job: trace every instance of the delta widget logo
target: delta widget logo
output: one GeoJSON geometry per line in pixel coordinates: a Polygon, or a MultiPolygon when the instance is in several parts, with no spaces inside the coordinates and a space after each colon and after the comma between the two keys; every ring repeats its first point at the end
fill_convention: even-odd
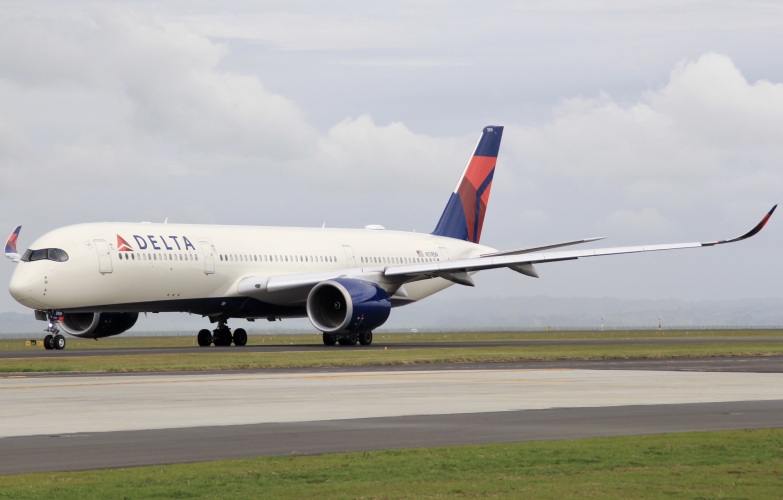
{"type": "Polygon", "coordinates": [[[125,252],[132,252],[133,248],[129,245],[125,239],[124,239],[119,235],[117,235],[117,247],[118,251],[125,252]]]}

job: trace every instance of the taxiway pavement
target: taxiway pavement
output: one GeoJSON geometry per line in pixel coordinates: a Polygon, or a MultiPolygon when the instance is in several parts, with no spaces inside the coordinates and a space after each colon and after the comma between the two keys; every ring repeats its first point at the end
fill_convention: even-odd
{"type": "MultiPolygon", "coordinates": [[[[748,362],[741,371],[677,371],[638,369],[628,363],[621,369],[581,368],[500,366],[469,369],[365,369],[234,372],[195,374],[39,376],[10,376],[0,379],[0,474],[154,464],[261,455],[373,450],[392,448],[682,431],[783,426],[783,372],[771,370],[767,373],[748,372],[748,362]]],[[[753,358],[733,358],[739,362],[753,358]]]]}

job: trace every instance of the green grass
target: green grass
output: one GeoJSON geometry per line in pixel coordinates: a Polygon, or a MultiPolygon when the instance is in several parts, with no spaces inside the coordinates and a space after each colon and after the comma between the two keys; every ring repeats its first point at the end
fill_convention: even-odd
{"type": "Polygon", "coordinates": [[[579,497],[618,498],[779,498],[783,487],[783,429],[714,432],[607,438],[341,454],[301,457],[266,457],[212,462],[64,473],[42,473],[0,477],[0,498],[56,498],[60,499],[111,498],[405,498],[556,498],[579,497]]]}
{"type": "MultiPolygon", "coordinates": [[[[408,365],[442,363],[507,362],[539,360],[622,359],[642,359],[676,357],[753,356],[783,355],[783,342],[767,341],[762,339],[783,337],[780,331],[749,331],[662,332],[549,332],[540,334],[514,333],[481,334],[467,333],[430,334],[428,342],[487,340],[488,345],[471,348],[394,348],[404,342],[416,342],[425,335],[416,334],[414,340],[408,339],[409,334],[391,334],[377,337],[375,342],[387,345],[387,349],[366,351],[339,346],[327,351],[293,352],[252,352],[238,348],[193,348],[192,352],[182,353],[157,352],[141,355],[118,355],[64,357],[53,351],[50,356],[38,358],[0,358],[0,373],[54,372],[147,372],[257,369],[271,368],[408,365]],[[746,340],[738,342],[715,343],[623,344],[621,339],[672,338],[711,339],[727,337],[746,340]],[[564,341],[563,345],[543,346],[526,345],[514,346],[491,345],[495,340],[539,340],[547,334],[551,340],[564,341]],[[567,345],[565,341],[579,339],[614,339],[619,343],[599,345],[567,345]]],[[[163,337],[141,338],[128,337],[101,340],[100,344],[129,347],[176,347],[191,346],[192,338],[163,337]]],[[[286,335],[273,337],[263,336],[250,337],[253,344],[320,344],[320,337],[313,335],[286,335]]],[[[69,348],[74,349],[97,342],[78,339],[69,343],[69,348]]]]}
{"type": "MultiPolygon", "coordinates": [[[[474,342],[562,340],[587,340],[604,339],[608,340],[686,338],[783,338],[783,330],[771,329],[696,329],[692,330],[623,330],[601,331],[489,332],[448,332],[406,333],[375,333],[374,343],[391,343],[474,342]]],[[[197,346],[195,334],[181,334],[174,336],[131,336],[123,335],[101,339],[97,341],[66,336],[68,349],[107,349],[197,346]]],[[[319,345],[323,342],[319,333],[296,333],[292,334],[249,335],[248,345],[319,345]]],[[[20,335],[19,339],[8,339],[0,340],[0,351],[43,349],[42,346],[34,347],[25,346],[24,339],[43,339],[42,335],[20,335]]]]}

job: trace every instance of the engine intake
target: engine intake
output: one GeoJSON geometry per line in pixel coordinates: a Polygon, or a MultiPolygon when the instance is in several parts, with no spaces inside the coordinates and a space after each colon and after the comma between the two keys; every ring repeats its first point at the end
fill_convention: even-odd
{"type": "Polygon", "coordinates": [[[136,322],[138,318],[138,313],[65,313],[60,322],[60,328],[67,333],[76,337],[85,338],[101,338],[120,334],[131,328],[136,322]]]}
{"type": "Polygon", "coordinates": [[[338,278],[322,282],[313,287],[308,296],[306,306],[308,317],[315,328],[326,333],[371,331],[384,323],[388,319],[391,308],[391,301],[386,291],[374,283],[362,280],[345,278],[338,278]]]}

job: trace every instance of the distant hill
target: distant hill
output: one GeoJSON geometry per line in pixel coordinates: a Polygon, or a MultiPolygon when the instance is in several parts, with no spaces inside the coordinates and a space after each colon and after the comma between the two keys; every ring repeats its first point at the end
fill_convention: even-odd
{"type": "MultiPolygon", "coordinates": [[[[421,303],[394,310],[384,330],[447,330],[471,328],[480,330],[499,329],[543,329],[548,327],[556,329],[600,329],[603,322],[605,329],[628,328],[657,328],[660,317],[663,328],[740,327],[783,327],[783,299],[751,299],[720,301],[638,300],[607,298],[507,297],[476,300],[441,297],[435,296],[421,303]]],[[[140,334],[151,332],[195,332],[202,328],[210,328],[209,322],[200,316],[170,313],[141,315],[137,324],[129,333],[140,334]]],[[[7,312],[0,314],[0,332],[1,336],[39,334],[47,325],[34,319],[32,313],[24,314],[7,312]]],[[[251,323],[241,320],[232,320],[229,326],[246,328],[250,333],[298,332],[314,332],[306,318],[272,323],[262,320],[251,323]]]]}

